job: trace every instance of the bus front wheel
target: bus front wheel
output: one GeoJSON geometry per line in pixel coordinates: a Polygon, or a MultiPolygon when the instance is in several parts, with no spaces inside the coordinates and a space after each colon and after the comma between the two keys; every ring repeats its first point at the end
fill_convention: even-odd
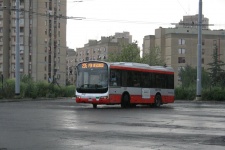
{"type": "Polygon", "coordinates": [[[121,106],[122,108],[126,108],[130,106],[130,99],[128,94],[124,94],[121,101],[121,106]]]}
{"type": "Polygon", "coordinates": [[[161,97],[158,93],[155,97],[154,107],[155,106],[156,107],[160,107],[161,103],[161,97]]]}

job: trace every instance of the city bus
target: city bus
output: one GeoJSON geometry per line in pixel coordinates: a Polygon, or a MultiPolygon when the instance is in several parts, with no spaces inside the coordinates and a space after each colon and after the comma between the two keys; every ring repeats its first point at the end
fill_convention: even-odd
{"type": "Polygon", "coordinates": [[[138,105],[138,104],[155,106],[156,107],[160,107],[160,105],[174,102],[174,71],[172,67],[160,66],[150,66],[147,64],[127,62],[115,62],[93,61],[85,61],[87,62],[82,62],[77,65],[77,75],[75,97],[76,95],[76,103],[88,103],[93,105],[93,108],[97,108],[97,105],[113,105],[117,104],[124,108],[138,105]]]}

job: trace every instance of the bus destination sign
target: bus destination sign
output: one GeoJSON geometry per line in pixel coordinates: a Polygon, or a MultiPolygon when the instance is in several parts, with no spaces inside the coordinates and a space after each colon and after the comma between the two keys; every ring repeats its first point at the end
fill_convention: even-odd
{"type": "Polygon", "coordinates": [[[83,69],[88,68],[104,68],[104,65],[106,64],[102,63],[98,63],[92,62],[94,63],[89,62],[91,63],[82,63],[82,67],[83,69]]]}

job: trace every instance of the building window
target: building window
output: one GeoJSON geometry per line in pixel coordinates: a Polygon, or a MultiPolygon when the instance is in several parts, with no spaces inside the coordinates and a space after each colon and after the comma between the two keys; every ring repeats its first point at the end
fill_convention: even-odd
{"type": "Polygon", "coordinates": [[[58,31],[58,37],[60,37],[60,31],[58,31]]]}
{"type": "Polygon", "coordinates": [[[178,53],[181,54],[185,54],[185,52],[186,50],[182,48],[180,48],[179,50],[178,48],[178,53]]]}
{"type": "Polygon", "coordinates": [[[185,57],[178,57],[178,63],[185,63],[185,57]]]}
{"type": "Polygon", "coordinates": [[[204,58],[202,58],[202,64],[204,64],[204,58]]]}
{"type": "Polygon", "coordinates": [[[24,37],[20,36],[20,43],[23,44],[24,43],[23,40],[24,42],[24,37]]]}
{"type": "Polygon", "coordinates": [[[205,45],[205,40],[203,38],[202,42],[202,45],[205,45]]]}
{"type": "Polygon", "coordinates": [[[185,45],[185,40],[183,39],[179,39],[178,41],[179,45],[185,45]]]}
{"type": "Polygon", "coordinates": [[[24,33],[24,27],[20,27],[20,33],[24,33]]]}
{"type": "Polygon", "coordinates": [[[205,53],[205,49],[202,49],[202,55],[206,54],[205,53]]]}
{"type": "Polygon", "coordinates": [[[86,55],[89,55],[89,50],[86,50],[86,55]]]}

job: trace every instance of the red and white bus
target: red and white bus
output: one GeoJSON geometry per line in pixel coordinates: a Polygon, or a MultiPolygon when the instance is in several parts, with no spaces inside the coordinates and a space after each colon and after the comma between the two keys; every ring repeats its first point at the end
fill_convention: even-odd
{"type": "Polygon", "coordinates": [[[173,68],[169,67],[159,66],[149,66],[148,64],[134,63],[120,62],[116,62],[90,61],[86,62],[82,62],[77,65],[77,77],[76,90],[75,94],[77,103],[89,103],[93,105],[93,108],[97,108],[97,105],[105,104],[109,105],[120,104],[123,109],[130,106],[135,106],[138,104],[142,104],[153,105],[159,108],[161,104],[174,103],[174,72],[173,68]]]}

